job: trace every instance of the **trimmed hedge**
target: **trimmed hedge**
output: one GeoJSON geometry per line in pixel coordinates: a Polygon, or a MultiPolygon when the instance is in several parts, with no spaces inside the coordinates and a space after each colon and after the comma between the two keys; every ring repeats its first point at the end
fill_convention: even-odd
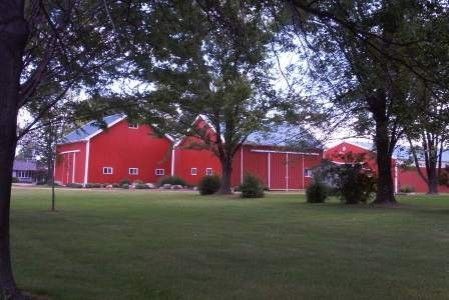
{"type": "Polygon", "coordinates": [[[102,184],[98,183],[87,183],[85,186],[85,188],[102,188],[102,184]]]}
{"type": "Polygon", "coordinates": [[[82,184],[74,183],[70,183],[66,185],[67,187],[72,188],[82,188],[83,186],[82,184]]]}
{"type": "Polygon", "coordinates": [[[186,182],[181,178],[177,176],[166,176],[168,177],[164,177],[159,180],[157,186],[160,187],[166,184],[175,185],[187,186],[186,182]]]}
{"type": "Polygon", "coordinates": [[[127,184],[129,186],[131,184],[131,180],[126,178],[124,179],[123,179],[118,183],[121,187],[122,186],[125,184],[127,184]]]}
{"type": "Polygon", "coordinates": [[[135,189],[149,189],[149,188],[146,184],[140,183],[135,184],[135,189]]]}

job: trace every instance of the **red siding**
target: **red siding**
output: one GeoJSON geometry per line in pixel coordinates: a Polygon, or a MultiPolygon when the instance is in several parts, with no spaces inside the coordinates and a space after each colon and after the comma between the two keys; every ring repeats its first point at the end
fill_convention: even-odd
{"type": "MultiPolygon", "coordinates": [[[[248,146],[243,146],[243,176],[246,174],[250,174],[258,177],[262,181],[264,185],[268,187],[268,168],[267,153],[263,153],[253,152],[255,148],[248,146]]],[[[236,167],[233,169],[237,169],[236,167]]]]}
{"type": "MultiPolygon", "coordinates": [[[[325,159],[333,161],[340,162],[353,163],[362,161],[366,163],[365,167],[370,168],[373,172],[377,173],[376,153],[362,147],[347,142],[343,142],[335,146],[326,150],[324,155],[325,159]]],[[[393,185],[396,185],[395,174],[396,164],[396,160],[392,158],[391,169],[393,181],[393,185]]],[[[397,192],[398,190],[397,185],[395,188],[397,192]]]]}
{"type": "Polygon", "coordinates": [[[221,175],[221,165],[219,160],[212,151],[203,148],[206,147],[200,139],[196,137],[186,137],[175,151],[175,165],[174,169],[175,175],[180,177],[186,181],[189,185],[197,185],[202,177],[206,175],[206,168],[212,168],[213,174],[221,175]],[[191,168],[197,168],[197,175],[191,175],[191,168]]]}
{"type": "MultiPolygon", "coordinates": [[[[410,169],[406,169],[400,168],[398,169],[399,177],[399,189],[407,186],[413,188],[415,192],[422,193],[428,193],[428,188],[426,183],[421,177],[416,169],[417,168],[410,169]]],[[[439,192],[445,193],[449,193],[449,187],[440,185],[438,188],[439,192]]],[[[422,174],[426,174],[425,168],[421,168],[422,174]]]]}
{"type": "Polygon", "coordinates": [[[242,176],[241,165],[243,165],[243,174],[248,173],[256,176],[269,188],[273,190],[302,189],[306,188],[311,183],[311,178],[304,178],[304,168],[313,168],[321,163],[321,152],[317,155],[293,153],[286,153],[284,148],[276,147],[249,145],[245,145],[242,149],[238,151],[234,160],[234,172],[232,178],[233,185],[236,186],[240,184],[242,176]],[[241,163],[243,155],[243,164],[241,163]],[[272,151],[270,153],[265,151],[272,151]]]}
{"type": "Polygon", "coordinates": [[[83,183],[84,179],[85,161],[85,152],[86,142],[76,142],[74,143],[58,145],[57,150],[58,155],[57,155],[55,167],[55,181],[62,184],[73,183],[83,183]]]}
{"type": "Polygon", "coordinates": [[[341,162],[356,162],[359,157],[363,159],[367,164],[370,169],[377,172],[376,156],[374,152],[358,146],[345,142],[343,142],[331,148],[330,148],[325,151],[325,158],[332,161],[341,162]]]}
{"type": "Polygon", "coordinates": [[[165,169],[165,175],[170,175],[171,171],[171,142],[168,138],[156,136],[153,129],[146,125],[140,125],[137,129],[128,127],[128,122],[123,120],[91,139],[90,143],[89,166],[88,182],[103,183],[113,183],[118,182],[124,179],[137,180],[141,180],[145,182],[157,182],[161,176],[155,174],[155,169],[165,169]],[[113,174],[103,174],[103,167],[113,167],[113,174]],[[139,168],[139,175],[129,175],[129,168],[139,168]]]}

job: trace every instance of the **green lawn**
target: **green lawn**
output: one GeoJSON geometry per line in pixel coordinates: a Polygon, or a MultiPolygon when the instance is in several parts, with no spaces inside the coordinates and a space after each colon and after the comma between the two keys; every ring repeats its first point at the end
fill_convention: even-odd
{"type": "Polygon", "coordinates": [[[133,191],[79,191],[57,190],[57,213],[48,212],[50,190],[28,189],[15,189],[13,193],[12,238],[16,276],[20,288],[56,299],[449,299],[449,196],[429,197],[408,196],[399,199],[403,205],[399,208],[372,208],[365,206],[345,206],[336,202],[322,205],[305,204],[303,195],[283,194],[270,195],[261,200],[242,200],[235,198],[203,197],[193,193],[133,191]]]}

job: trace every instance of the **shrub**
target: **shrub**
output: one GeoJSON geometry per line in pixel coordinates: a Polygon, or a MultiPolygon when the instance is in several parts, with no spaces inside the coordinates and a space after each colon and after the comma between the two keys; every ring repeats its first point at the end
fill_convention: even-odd
{"type": "Polygon", "coordinates": [[[308,203],[324,203],[328,195],[328,187],[324,184],[318,181],[316,181],[311,184],[306,190],[306,199],[308,203]]]}
{"type": "Polygon", "coordinates": [[[119,183],[120,186],[124,186],[122,185],[127,184],[129,186],[131,184],[131,180],[130,180],[126,178],[124,179],[122,179],[119,183]]]}
{"type": "Polygon", "coordinates": [[[129,184],[125,183],[126,184],[122,184],[120,187],[123,189],[129,189],[130,185],[129,187],[129,184]]]}
{"type": "Polygon", "coordinates": [[[142,184],[145,183],[141,180],[136,180],[133,182],[136,186],[138,184],[142,184]]]}
{"type": "Polygon", "coordinates": [[[186,182],[181,178],[177,176],[167,176],[169,177],[164,177],[160,179],[157,185],[158,186],[160,187],[164,185],[165,184],[176,185],[187,186],[186,182]]]}
{"type": "Polygon", "coordinates": [[[348,204],[356,204],[360,202],[366,203],[371,197],[375,191],[376,187],[376,179],[372,174],[364,172],[361,165],[347,165],[340,168],[339,175],[339,189],[342,201],[348,204]]]}
{"type": "Polygon", "coordinates": [[[16,177],[12,177],[12,183],[18,183],[19,181],[20,180],[16,177]]]}
{"type": "Polygon", "coordinates": [[[99,183],[87,183],[85,186],[85,188],[100,188],[103,186],[99,183]]]}
{"type": "Polygon", "coordinates": [[[82,184],[74,183],[70,183],[66,185],[67,187],[72,188],[82,188],[83,186],[82,184]]]}
{"type": "Polygon", "coordinates": [[[315,182],[321,182],[327,185],[327,195],[339,196],[342,201],[348,204],[355,204],[361,202],[365,203],[369,201],[376,189],[376,179],[373,171],[367,168],[362,164],[358,162],[348,163],[340,165],[333,164],[332,162],[323,162],[320,167],[315,170],[314,177],[315,182]]]}
{"type": "Polygon", "coordinates": [[[400,188],[400,192],[403,193],[411,193],[415,192],[415,190],[413,186],[404,186],[400,188]]]}
{"type": "Polygon", "coordinates": [[[213,176],[204,176],[200,181],[198,185],[198,189],[201,195],[208,195],[216,193],[219,190],[221,183],[220,177],[216,175],[211,175],[213,176]]]}
{"type": "Polygon", "coordinates": [[[258,177],[248,174],[244,177],[242,184],[240,185],[241,197],[244,198],[259,198],[264,197],[264,186],[258,177]]]}
{"type": "Polygon", "coordinates": [[[113,183],[112,186],[114,188],[120,188],[121,187],[119,183],[113,183]]]}
{"type": "Polygon", "coordinates": [[[135,185],[135,189],[149,189],[149,188],[146,184],[142,183],[138,183],[136,184],[135,185]]]}

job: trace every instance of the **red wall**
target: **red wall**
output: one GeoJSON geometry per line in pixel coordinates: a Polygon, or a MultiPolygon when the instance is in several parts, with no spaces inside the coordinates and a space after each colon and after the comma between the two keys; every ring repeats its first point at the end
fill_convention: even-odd
{"type": "Polygon", "coordinates": [[[212,168],[213,173],[216,174],[221,175],[221,165],[219,160],[211,150],[204,149],[205,145],[199,138],[191,136],[192,137],[186,137],[175,150],[175,165],[174,169],[175,175],[180,177],[186,181],[189,185],[197,185],[202,177],[206,175],[206,168],[212,168]],[[191,175],[191,168],[197,168],[197,175],[191,175]]]}
{"type": "Polygon", "coordinates": [[[140,125],[137,129],[128,127],[128,122],[123,120],[91,139],[90,144],[89,169],[88,182],[95,183],[115,183],[125,179],[156,183],[162,176],[155,175],[155,169],[164,169],[167,177],[171,172],[171,152],[172,142],[167,138],[154,135],[154,131],[150,126],[144,125],[140,125]],[[113,174],[103,174],[103,167],[113,167],[113,174]],[[129,168],[139,168],[139,175],[129,175],[129,168]]]}
{"type": "MultiPolygon", "coordinates": [[[[415,192],[422,193],[428,193],[428,188],[426,183],[421,177],[416,169],[410,169],[398,168],[399,177],[399,188],[408,186],[413,188],[415,192]]],[[[439,186],[438,188],[439,192],[445,193],[449,193],[449,187],[445,186],[439,186]]],[[[426,174],[425,168],[421,168],[422,174],[426,174]]]]}
{"type": "Polygon", "coordinates": [[[57,155],[55,167],[55,181],[62,184],[73,183],[83,183],[84,179],[85,161],[85,150],[86,142],[76,142],[74,143],[58,145],[57,150],[58,155],[57,155]],[[76,152],[62,153],[69,151],[79,151],[80,152],[76,152]]]}
{"type": "Polygon", "coordinates": [[[304,189],[311,183],[312,177],[304,177],[304,169],[310,169],[320,164],[322,157],[320,152],[318,155],[312,155],[292,153],[277,153],[257,152],[257,150],[273,151],[277,151],[281,152],[286,151],[278,147],[248,145],[244,145],[237,153],[234,159],[234,172],[232,178],[232,184],[235,186],[239,185],[244,174],[249,173],[256,176],[270,189],[275,190],[298,189],[304,189]],[[243,165],[243,174],[241,170],[243,165]],[[269,175],[269,168],[270,170],[270,178],[269,175]]]}
{"type": "Polygon", "coordinates": [[[364,159],[362,160],[366,163],[368,168],[369,168],[377,173],[377,168],[376,157],[375,153],[369,150],[363,148],[346,142],[343,142],[335,146],[326,150],[324,155],[325,159],[338,162],[356,162],[359,157],[364,159]]]}

